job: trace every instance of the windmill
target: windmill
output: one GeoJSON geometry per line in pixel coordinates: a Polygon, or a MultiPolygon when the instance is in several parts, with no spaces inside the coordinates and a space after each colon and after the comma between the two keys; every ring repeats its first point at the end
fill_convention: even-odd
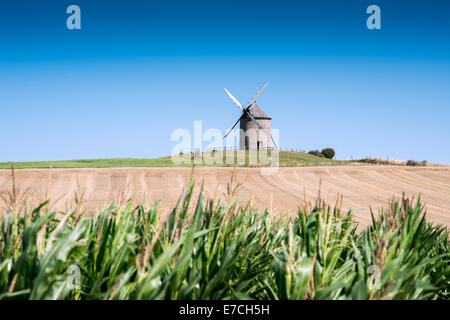
{"type": "Polygon", "coordinates": [[[241,115],[224,137],[224,140],[240,121],[240,149],[271,149],[271,139],[275,148],[277,149],[276,144],[271,134],[271,117],[268,116],[256,102],[256,100],[267,86],[270,84],[267,83],[261,87],[253,98],[247,105],[245,109],[241,104],[225,87],[224,89],[226,93],[242,111],[241,115]]]}

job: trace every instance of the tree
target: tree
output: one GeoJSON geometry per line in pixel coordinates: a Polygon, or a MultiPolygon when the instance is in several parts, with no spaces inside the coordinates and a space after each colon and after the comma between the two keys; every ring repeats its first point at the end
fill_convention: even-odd
{"type": "Polygon", "coordinates": [[[326,148],[322,150],[321,153],[325,158],[329,159],[333,159],[335,155],[335,151],[331,148],[326,148]]]}

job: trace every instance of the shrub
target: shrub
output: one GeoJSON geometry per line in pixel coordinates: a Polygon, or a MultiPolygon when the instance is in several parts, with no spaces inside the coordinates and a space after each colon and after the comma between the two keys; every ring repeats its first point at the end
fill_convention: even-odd
{"type": "Polygon", "coordinates": [[[354,162],[359,162],[377,165],[391,165],[402,166],[406,165],[406,161],[397,160],[393,160],[378,158],[373,158],[367,157],[369,158],[365,158],[353,160],[350,160],[354,162]]]}
{"type": "Polygon", "coordinates": [[[307,153],[313,155],[317,156],[321,153],[317,150],[311,150],[307,153]]]}
{"type": "Polygon", "coordinates": [[[427,165],[427,161],[425,160],[421,161],[411,160],[407,160],[406,163],[407,166],[425,166],[427,165]]]}
{"type": "Polygon", "coordinates": [[[325,158],[329,159],[333,159],[333,158],[335,155],[335,151],[331,148],[326,148],[321,151],[321,153],[324,157],[325,155],[325,158]]]}

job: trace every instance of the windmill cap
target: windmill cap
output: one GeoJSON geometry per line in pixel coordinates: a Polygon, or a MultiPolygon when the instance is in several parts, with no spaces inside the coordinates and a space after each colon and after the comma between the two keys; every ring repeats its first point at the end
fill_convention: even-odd
{"type": "Polygon", "coordinates": [[[254,118],[257,119],[271,119],[271,118],[258,104],[254,104],[250,107],[249,111],[254,118]]]}

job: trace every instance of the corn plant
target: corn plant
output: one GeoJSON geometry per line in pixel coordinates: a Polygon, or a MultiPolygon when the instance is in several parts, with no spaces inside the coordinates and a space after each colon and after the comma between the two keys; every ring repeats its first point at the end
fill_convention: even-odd
{"type": "Polygon", "coordinates": [[[372,223],[364,230],[358,232],[351,211],[343,213],[338,206],[332,207],[318,199],[313,208],[300,208],[294,218],[272,216],[268,210],[261,212],[249,205],[241,206],[230,196],[226,201],[205,199],[202,190],[193,207],[194,185],[193,181],[170,213],[162,215],[158,202],[148,206],[144,203],[138,204],[131,198],[123,204],[112,204],[107,208],[94,213],[74,211],[56,212],[49,210],[46,201],[31,211],[25,206],[19,210],[15,202],[4,212],[0,213],[0,299],[288,299],[448,299],[450,287],[449,235],[445,227],[433,225],[427,221],[424,207],[419,199],[414,203],[405,198],[393,201],[391,206],[376,214],[372,212],[372,223]],[[78,282],[74,287],[73,270],[77,270],[78,282]],[[380,270],[377,279],[367,270],[380,270]]]}

